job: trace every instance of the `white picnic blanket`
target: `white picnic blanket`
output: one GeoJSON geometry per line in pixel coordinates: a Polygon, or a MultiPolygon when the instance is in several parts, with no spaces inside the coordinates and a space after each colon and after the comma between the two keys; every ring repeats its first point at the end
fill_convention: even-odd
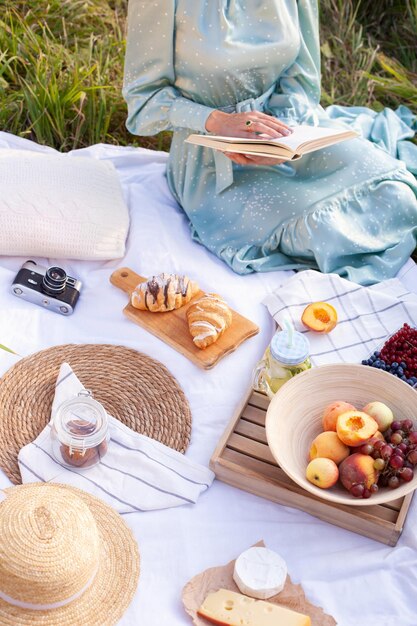
{"type": "MultiPolygon", "coordinates": [[[[9,293],[10,285],[24,258],[0,257],[0,342],[13,348],[22,356],[53,345],[68,343],[115,343],[135,348],[163,362],[180,383],[190,403],[193,420],[191,442],[185,457],[206,466],[226,426],[243,400],[249,386],[253,365],[261,356],[275,329],[275,322],[261,301],[291,276],[291,272],[274,272],[256,275],[238,276],[191,239],[186,221],[169,192],[165,180],[166,155],[145,150],[100,145],[72,153],[94,158],[111,159],[118,171],[131,212],[131,226],[126,257],[118,262],[70,262],[60,259],[34,259],[43,265],[59,262],[71,275],[81,279],[85,285],[74,315],[65,318],[24,302],[9,293]],[[215,290],[226,298],[232,307],[258,324],[262,330],[209,371],[203,371],[164,343],[127,319],[122,313],[127,296],[109,283],[109,276],[118,266],[128,266],[138,273],[147,276],[163,270],[182,272],[198,278],[203,289],[215,290]]],[[[340,626],[416,626],[417,552],[417,497],[412,504],[402,536],[394,549],[320,520],[297,509],[281,506],[216,480],[195,505],[124,515],[136,536],[141,554],[141,574],[137,592],[119,626],[191,626],[191,621],[181,606],[181,589],[189,579],[204,569],[227,562],[261,539],[285,558],[292,581],[301,584],[308,598],[334,616],[340,626]]],[[[0,148],[48,150],[29,142],[0,132],[0,148]]],[[[410,261],[400,273],[401,282],[412,291],[417,291],[417,267],[410,261]]],[[[12,356],[0,351],[0,374],[15,361],[12,356]]],[[[0,488],[11,483],[0,473],[0,488]]]]}
{"type": "MultiPolygon", "coordinates": [[[[80,488],[105,501],[120,513],[130,513],[162,509],[195,503],[200,495],[211,485],[214,475],[211,470],[194,462],[182,454],[150,438],[135,432],[109,414],[109,432],[110,436],[107,452],[98,465],[84,470],[73,467],[65,467],[55,459],[52,446],[51,432],[51,424],[47,425],[33,442],[22,448],[18,457],[18,461],[23,483],[40,481],[62,483],[80,488]]],[[[85,389],[68,363],[63,363],[57,379],[54,399],[51,412],[52,420],[62,402],[78,397],[78,392],[85,389]]]]}

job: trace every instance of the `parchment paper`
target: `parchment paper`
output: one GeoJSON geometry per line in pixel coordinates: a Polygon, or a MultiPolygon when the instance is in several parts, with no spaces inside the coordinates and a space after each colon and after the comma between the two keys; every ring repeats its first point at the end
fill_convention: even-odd
{"type": "MultiPolygon", "coordinates": [[[[185,610],[191,617],[195,626],[208,626],[209,622],[197,615],[197,611],[203,602],[208,593],[224,588],[236,592],[240,592],[233,579],[234,560],[225,565],[208,569],[197,575],[186,584],[182,593],[182,599],[185,610]]],[[[268,602],[281,605],[288,608],[310,616],[313,626],[335,626],[336,622],[333,617],[324,613],[322,609],[308,602],[300,585],[293,584],[287,575],[285,586],[281,593],[269,599],[268,602]]],[[[254,545],[264,547],[265,543],[261,541],[254,545]]]]}

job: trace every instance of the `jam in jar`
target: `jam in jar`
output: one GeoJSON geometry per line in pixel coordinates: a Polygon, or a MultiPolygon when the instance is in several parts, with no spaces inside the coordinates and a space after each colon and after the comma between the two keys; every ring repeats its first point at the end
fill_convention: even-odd
{"type": "Polygon", "coordinates": [[[96,465],[106,453],[109,439],[108,424],[108,416],[104,408],[100,403],[93,399],[90,391],[84,389],[75,397],[64,402],[59,406],[53,419],[51,431],[53,453],[57,461],[64,466],[85,469],[96,465]]]}

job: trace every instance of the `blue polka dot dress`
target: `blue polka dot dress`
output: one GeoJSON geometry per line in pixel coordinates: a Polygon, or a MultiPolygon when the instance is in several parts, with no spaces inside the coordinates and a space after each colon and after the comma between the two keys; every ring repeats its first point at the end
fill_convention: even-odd
{"type": "Polygon", "coordinates": [[[236,273],[311,268],[337,273],[361,284],[370,284],[395,275],[416,246],[417,230],[417,181],[404,164],[370,141],[358,138],[310,154],[295,162],[272,166],[238,166],[220,153],[184,142],[191,132],[206,132],[205,123],[212,110],[220,108],[228,112],[258,110],[275,116],[288,124],[317,124],[340,127],[340,122],[331,119],[320,105],[320,65],[317,2],[304,0],[129,0],[129,25],[123,93],[128,105],[127,127],[135,135],[152,135],[166,129],[174,131],[167,172],[170,189],[189,219],[192,237],[229,265],[236,273]]]}

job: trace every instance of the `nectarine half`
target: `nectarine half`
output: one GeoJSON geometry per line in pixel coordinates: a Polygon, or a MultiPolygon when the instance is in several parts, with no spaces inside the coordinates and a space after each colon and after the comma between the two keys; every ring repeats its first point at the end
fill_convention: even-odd
{"type": "Polygon", "coordinates": [[[339,415],[337,419],[337,424],[336,431],[339,438],[345,445],[353,447],[361,445],[375,435],[378,429],[378,424],[372,417],[365,413],[360,411],[349,411],[339,415]]]}
{"type": "Polygon", "coordinates": [[[313,302],[304,309],[301,320],[304,325],[315,332],[324,333],[328,333],[335,328],[337,321],[337,312],[333,306],[325,302],[313,302]]]}

